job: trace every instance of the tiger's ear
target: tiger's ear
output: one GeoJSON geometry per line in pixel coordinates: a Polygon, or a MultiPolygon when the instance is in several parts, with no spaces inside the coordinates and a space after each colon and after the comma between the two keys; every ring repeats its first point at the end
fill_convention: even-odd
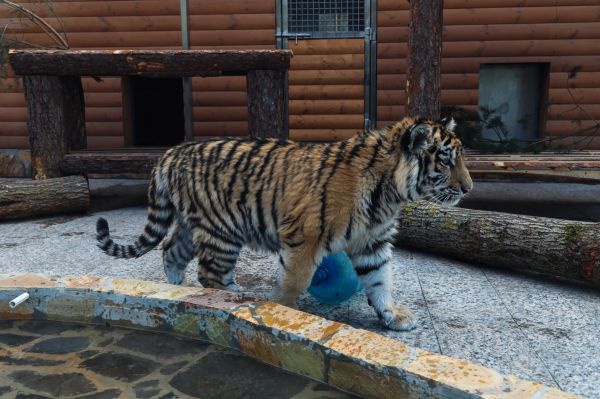
{"type": "Polygon", "coordinates": [[[444,126],[445,130],[449,132],[454,133],[454,130],[456,126],[456,123],[452,116],[448,117],[444,117],[437,122],[443,126],[444,126]]]}
{"type": "Polygon", "coordinates": [[[433,143],[433,129],[429,124],[421,122],[416,122],[408,128],[402,137],[401,145],[404,151],[411,154],[416,154],[421,152],[425,149],[430,147],[433,143]]]}

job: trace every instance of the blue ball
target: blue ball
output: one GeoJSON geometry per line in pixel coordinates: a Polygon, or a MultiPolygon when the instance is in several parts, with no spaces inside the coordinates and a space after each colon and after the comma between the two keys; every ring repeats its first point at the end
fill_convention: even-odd
{"type": "Polygon", "coordinates": [[[347,300],[362,289],[362,284],[357,275],[350,259],[345,252],[336,252],[324,258],[314,274],[311,284],[307,291],[322,302],[330,304],[339,304],[347,300]]]}

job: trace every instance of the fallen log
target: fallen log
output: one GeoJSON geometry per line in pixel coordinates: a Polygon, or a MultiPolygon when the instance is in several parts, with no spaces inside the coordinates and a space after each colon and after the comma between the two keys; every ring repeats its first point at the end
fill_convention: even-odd
{"type": "Polygon", "coordinates": [[[8,179],[0,179],[0,220],[15,219],[54,214],[75,213],[82,213],[88,210],[90,203],[88,180],[81,176],[69,176],[40,180],[8,179]]]}
{"type": "Polygon", "coordinates": [[[585,283],[600,287],[600,223],[593,223],[457,208],[445,208],[425,206],[422,202],[405,206],[400,215],[396,244],[420,249],[490,266],[507,268],[585,283]]]}

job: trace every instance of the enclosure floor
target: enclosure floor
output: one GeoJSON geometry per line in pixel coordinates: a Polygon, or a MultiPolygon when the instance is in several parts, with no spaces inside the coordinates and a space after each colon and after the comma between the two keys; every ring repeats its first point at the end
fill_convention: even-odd
{"type": "Polygon", "coordinates": [[[186,398],[259,398],[328,399],[353,397],[306,378],[291,374],[230,350],[206,343],[163,334],[120,329],[103,326],[86,326],[40,321],[0,321],[0,398],[99,398],[103,399],[122,398],[159,398],[163,399],[186,398]]]}
{"type": "MultiPolygon", "coordinates": [[[[506,271],[496,270],[425,254],[396,249],[394,260],[394,294],[398,303],[407,305],[419,318],[419,327],[411,332],[392,332],[381,328],[363,293],[359,293],[348,302],[337,306],[322,304],[305,294],[299,301],[300,309],[361,328],[372,330],[427,350],[470,360],[498,370],[586,396],[600,399],[600,292],[568,284],[558,283],[506,271]]],[[[0,224],[0,272],[35,272],[53,274],[96,274],[165,282],[159,250],[154,250],[139,259],[119,260],[103,255],[95,245],[95,221],[98,216],[107,217],[114,238],[119,242],[131,242],[142,231],[146,216],[146,208],[138,207],[103,212],[83,217],[60,217],[0,224]]],[[[274,258],[244,251],[236,269],[238,283],[247,290],[267,296],[276,278],[276,264],[274,258]]],[[[188,269],[188,281],[195,281],[196,265],[192,263],[188,269]]]]}

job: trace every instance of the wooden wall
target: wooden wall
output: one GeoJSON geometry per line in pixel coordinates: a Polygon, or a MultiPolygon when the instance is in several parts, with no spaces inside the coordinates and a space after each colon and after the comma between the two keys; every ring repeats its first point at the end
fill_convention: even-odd
{"type": "MultiPolygon", "coordinates": [[[[61,16],[70,46],[75,49],[142,49],[181,48],[179,0],[97,0],[75,1],[63,1],[24,3],[22,4],[47,19],[57,29],[59,25],[48,8],[51,3],[56,14],[61,16]]],[[[275,48],[275,2],[271,0],[202,0],[190,2],[190,31],[191,43],[194,49],[255,48],[275,48]]],[[[194,135],[247,135],[245,78],[241,77],[193,79],[194,135]]],[[[122,120],[121,85],[120,78],[109,77],[100,82],[87,78],[83,82],[85,93],[88,142],[90,148],[107,148],[122,147],[124,142],[122,120]]],[[[26,112],[21,82],[8,70],[5,78],[0,79],[0,148],[28,148],[28,141],[26,135],[26,112]]],[[[8,36],[41,44],[50,44],[45,35],[29,22],[12,18],[14,14],[0,7],[0,26],[9,25],[8,36]]]]}
{"type": "MultiPolygon", "coordinates": [[[[548,116],[545,128],[548,137],[562,137],[565,144],[576,142],[586,143],[591,142],[590,148],[600,148],[600,137],[581,141],[582,137],[567,137],[580,129],[591,126],[600,118],[600,25],[598,17],[600,13],[600,0],[445,0],[444,21],[444,42],[442,68],[442,101],[444,105],[456,105],[476,109],[478,100],[479,65],[483,63],[524,63],[529,62],[550,63],[548,116]],[[567,87],[568,72],[577,67],[581,68],[576,78],[569,81],[572,95],[584,109],[577,109],[567,87]],[[572,121],[580,120],[580,126],[572,121]]],[[[407,2],[393,0],[378,0],[378,125],[383,126],[404,115],[406,61],[409,11],[407,2]]]]}
{"type": "Polygon", "coordinates": [[[307,141],[324,141],[339,140],[349,137],[364,127],[364,39],[315,39],[294,41],[290,38],[288,46],[294,52],[289,75],[290,138],[294,140],[307,141]]]}

